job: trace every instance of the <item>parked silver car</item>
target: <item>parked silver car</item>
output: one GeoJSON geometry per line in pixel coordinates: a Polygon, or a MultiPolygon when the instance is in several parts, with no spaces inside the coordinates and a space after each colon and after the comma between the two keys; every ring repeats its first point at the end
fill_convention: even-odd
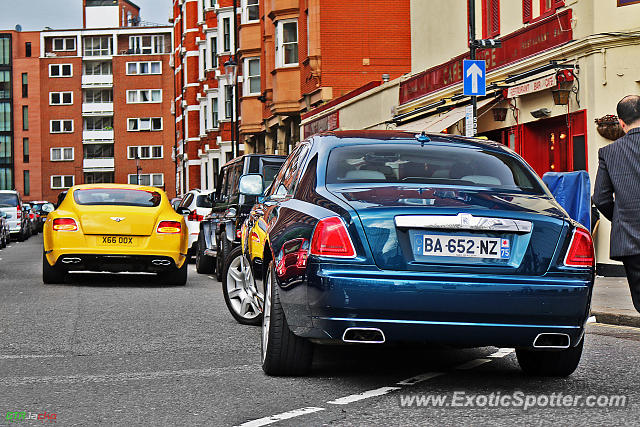
{"type": "Polygon", "coordinates": [[[20,195],[17,191],[11,190],[0,190],[0,211],[7,213],[11,237],[21,241],[29,237],[29,228],[28,219],[24,216],[22,203],[20,195]]]}

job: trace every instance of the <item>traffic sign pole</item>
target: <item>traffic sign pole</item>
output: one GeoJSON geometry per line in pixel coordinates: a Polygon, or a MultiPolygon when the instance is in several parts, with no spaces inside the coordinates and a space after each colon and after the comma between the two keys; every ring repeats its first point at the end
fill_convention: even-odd
{"type": "MultiPolygon", "coordinates": [[[[468,0],[469,19],[470,57],[471,60],[476,60],[476,45],[475,41],[476,37],[475,18],[475,0],[468,0]]],[[[472,136],[476,137],[477,133],[477,96],[471,96],[472,102],[472,136]]]]}

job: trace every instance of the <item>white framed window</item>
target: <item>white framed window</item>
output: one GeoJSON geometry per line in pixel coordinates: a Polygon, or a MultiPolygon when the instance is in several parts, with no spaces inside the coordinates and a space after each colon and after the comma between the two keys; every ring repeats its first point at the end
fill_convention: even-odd
{"type": "Polygon", "coordinates": [[[243,72],[244,78],[244,86],[243,93],[246,95],[261,95],[260,68],[260,60],[259,56],[254,58],[246,58],[244,61],[244,68],[243,72]]]}
{"type": "Polygon", "coordinates": [[[156,117],[154,118],[127,118],[127,131],[161,131],[163,128],[162,117],[156,117]]]}
{"type": "Polygon", "coordinates": [[[53,51],[72,51],[76,50],[76,38],[53,38],[52,43],[53,51]]]}
{"type": "Polygon", "coordinates": [[[229,119],[233,117],[233,91],[234,87],[232,85],[228,85],[226,86],[225,87],[225,97],[224,101],[225,105],[225,119],[229,119]]]}
{"type": "Polygon", "coordinates": [[[164,53],[164,35],[146,35],[144,36],[129,36],[129,54],[160,54],[164,53]]]}
{"type": "Polygon", "coordinates": [[[57,147],[50,149],[50,159],[52,162],[57,161],[74,161],[74,147],[57,147]]]}
{"type": "Polygon", "coordinates": [[[52,175],[50,179],[50,185],[51,189],[67,189],[73,186],[75,181],[75,175],[52,175]]]}
{"type": "Polygon", "coordinates": [[[74,130],[74,125],[73,120],[50,120],[50,133],[72,133],[74,130]]]}
{"type": "Polygon", "coordinates": [[[276,67],[298,66],[298,24],[297,19],[276,21],[276,67]]]}
{"type": "Polygon", "coordinates": [[[49,64],[49,77],[53,78],[66,77],[73,77],[73,64],[49,64]]]}
{"type": "Polygon", "coordinates": [[[70,91],[66,92],[49,92],[49,105],[73,105],[73,92],[70,91]]]}
{"type": "Polygon", "coordinates": [[[209,38],[209,53],[208,68],[210,69],[214,69],[218,67],[218,54],[217,37],[213,36],[209,38]]]}
{"type": "Polygon", "coordinates": [[[141,89],[139,90],[127,90],[127,104],[136,103],[160,103],[162,100],[162,89],[141,89]]]}
{"type": "Polygon", "coordinates": [[[138,174],[140,175],[132,174],[128,174],[128,180],[129,184],[140,185],[153,186],[160,187],[164,185],[164,174],[160,173],[151,173],[149,174],[138,174]]]}
{"type": "Polygon", "coordinates": [[[161,61],[146,61],[142,62],[126,62],[126,75],[139,75],[162,74],[162,65],[161,61]]]}
{"type": "Polygon", "coordinates": [[[242,10],[243,12],[242,17],[243,23],[256,22],[260,20],[259,13],[259,0],[243,0],[243,5],[242,10]]]}
{"type": "Polygon", "coordinates": [[[223,51],[225,52],[229,52],[232,50],[231,41],[231,19],[230,17],[226,17],[222,19],[223,35],[223,51]]]}
{"type": "Polygon", "coordinates": [[[113,51],[113,38],[109,36],[99,36],[97,37],[85,37],[83,40],[83,45],[84,47],[83,52],[84,56],[111,56],[113,51]]]}
{"type": "Polygon", "coordinates": [[[198,75],[200,81],[203,81],[205,77],[206,59],[206,49],[203,42],[198,47],[198,66],[199,70],[198,75]]]}
{"type": "Polygon", "coordinates": [[[129,146],[127,151],[128,155],[128,159],[136,159],[136,154],[139,159],[163,159],[163,146],[159,145],[155,146],[129,146]]]}
{"type": "Polygon", "coordinates": [[[217,96],[210,99],[211,123],[213,129],[218,129],[219,127],[218,101],[218,100],[217,96]]]}

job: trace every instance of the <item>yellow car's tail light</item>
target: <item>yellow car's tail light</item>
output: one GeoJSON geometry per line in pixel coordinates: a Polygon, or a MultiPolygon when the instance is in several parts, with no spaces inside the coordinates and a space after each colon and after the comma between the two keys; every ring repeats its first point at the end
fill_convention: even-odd
{"type": "Polygon", "coordinates": [[[158,225],[157,229],[157,233],[166,234],[177,234],[181,233],[181,223],[177,221],[161,221],[158,225]]]}
{"type": "Polygon", "coordinates": [[[77,231],[78,227],[76,221],[72,218],[57,218],[53,220],[53,231],[77,231]]]}

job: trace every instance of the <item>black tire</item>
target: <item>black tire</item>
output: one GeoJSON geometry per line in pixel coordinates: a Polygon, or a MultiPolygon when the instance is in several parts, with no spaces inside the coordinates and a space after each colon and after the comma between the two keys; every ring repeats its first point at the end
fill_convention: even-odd
{"type": "MultiPolygon", "coordinates": [[[[222,289],[225,302],[229,311],[237,322],[241,324],[248,325],[257,326],[262,324],[262,315],[259,311],[259,305],[256,303],[246,307],[251,310],[244,314],[237,311],[242,309],[242,302],[240,302],[240,307],[236,307],[238,302],[234,297],[234,305],[232,303],[228,285],[230,280],[229,271],[236,262],[246,265],[247,261],[242,252],[242,248],[238,246],[231,251],[228,258],[223,272],[222,289]]],[[[243,279],[253,281],[250,285],[245,282],[240,288],[237,287],[237,282],[233,283],[234,289],[241,289],[247,294],[247,290],[252,293],[257,291],[252,275],[248,278],[243,274],[243,279]]],[[[247,272],[250,274],[250,270],[247,272]]]]}
{"type": "Polygon", "coordinates": [[[223,277],[224,268],[226,263],[227,258],[230,252],[230,245],[227,239],[225,229],[220,233],[219,240],[219,244],[218,251],[216,259],[216,276],[217,280],[221,282],[223,277]]]}
{"type": "Polygon", "coordinates": [[[168,272],[159,273],[159,277],[161,278],[163,284],[171,286],[185,286],[187,282],[187,275],[188,263],[186,259],[180,267],[168,272]]]}
{"type": "Polygon", "coordinates": [[[64,283],[65,279],[65,271],[64,271],[58,267],[52,266],[49,263],[44,253],[43,252],[42,263],[42,275],[43,283],[48,284],[60,284],[64,283]]]}
{"type": "Polygon", "coordinates": [[[313,357],[313,345],[309,340],[299,337],[292,333],[288,326],[279,298],[278,285],[273,286],[275,279],[273,261],[270,261],[265,282],[265,313],[263,318],[261,346],[262,368],[265,373],[270,376],[298,376],[305,375],[310,371],[313,357]]]}
{"type": "Polygon", "coordinates": [[[577,346],[568,348],[563,350],[554,351],[550,350],[548,351],[525,349],[516,349],[516,354],[518,362],[522,370],[528,375],[535,376],[558,377],[566,377],[572,374],[576,369],[580,361],[583,349],[584,337],[577,346]]]}
{"type": "Polygon", "coordinates": [[[215,258],[209,256],[204,254],[205,249],[204,238],[201,231],[198,237],[196,253],[196,261],[195,261],[197,273],[202,274],[210,274],[214,272],[215,268],[215,258]]]}

